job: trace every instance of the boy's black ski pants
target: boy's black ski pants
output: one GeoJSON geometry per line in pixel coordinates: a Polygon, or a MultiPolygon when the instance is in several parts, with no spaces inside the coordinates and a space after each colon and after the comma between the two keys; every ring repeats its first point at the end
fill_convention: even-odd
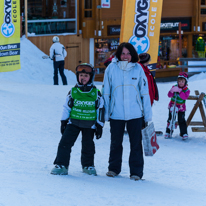
{"type": "Polygon", "coordinates": [[[81,130],[82,133],[82,141],[81,160],[82,168],[90,166],[94,166],[94,161],[95,147],[93,139],[94,137],[94,131],[96,130],[89,128],[81,128],[72,124],[68,124],[65,130],[59,143],[58,148],[56,159],[55,158],[54,164],[60,165],[64,165],[65,167],[69,167],[71,149],[77,139],[78,136],[81,130]]]}

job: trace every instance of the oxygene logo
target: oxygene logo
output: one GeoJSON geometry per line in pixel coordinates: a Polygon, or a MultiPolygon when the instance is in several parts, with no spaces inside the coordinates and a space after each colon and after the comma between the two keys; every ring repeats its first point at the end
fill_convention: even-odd
{"type": "Polygon", "coordinates": [[[129,43],[131,43],[134,47],[138,53],[138,54],[143,53],[148,51],[150,46],[150,42],[148,36],[148,30],[149,14],[150,0],[136,0],[135,7],[135,13],[136,11],[135,18],[135,25],[133,31],[133,36],[129,39],[129,43]]]}
{"type": "Polygon", "coordinates": [[[14,34],[15,28],[13,23],[12,22],[11,7],[12,0],[4,0],[4,21],[1,27],[1,33],[2,33],[4,37],[8,38],[12,36],[14,34]]]}

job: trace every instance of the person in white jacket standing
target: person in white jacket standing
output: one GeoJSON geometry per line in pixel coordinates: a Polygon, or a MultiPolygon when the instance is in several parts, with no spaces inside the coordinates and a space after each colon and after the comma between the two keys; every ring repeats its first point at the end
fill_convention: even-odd
{"type": "Polygon", "coordinates": [[[110,177],[116,177],[121,171],[122,158],[123,148],[122,144],[123,140],[125,125],[128,132],[130,143],[129,165],[130,169],[130,179],[135,180],[142,179],[144,162],[143,158],[142,139],[141,131],[144,119],[146,123],[152,120],[152,112],[147,79],[141,66],[137,63],[139,58],[137,53],[132,44],[124,42],[118,46],[115,56],[105,72],[103,86],[103,94],[105,109],[105,121],[110,121],[111,141],[108,172],[105,174],[110,177]]]}
{"type": "Polygon", "coordinates": [[[67,85],[67,81],[66,77],[64,73],[64,60],[67,55],[67,53],[65,49],[64,45],[63,45],[59,42],[59,38],[58,36],[54,36],[53,39],[53,43],[51,47],[50,48],[50,59],[54,60],[53,61],[54,73],[53,81],[54,79],[54,85],[58,85],[58,69],[60,74],[60,75],[62,79],[63,85],[67,85]]]}

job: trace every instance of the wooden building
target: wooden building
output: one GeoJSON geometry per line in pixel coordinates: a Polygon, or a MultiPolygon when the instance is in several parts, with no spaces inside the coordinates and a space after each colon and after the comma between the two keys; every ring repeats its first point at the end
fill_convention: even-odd
{"type": "MultiPolygon", "coordinates": [[[[65,45],[68,53],[65,64],[65,68],[74,71],[77,64],[84,62],[88,62],[95,66],[97,73],[104,72],[105,67],[103,63],[116,49],[119,43],[121,24],[121,17],[123,0],[109,0],[110,8],[102,8],[101,3],[105,0],[27,0],[27,10],[28,14],[25,18],[24,0],[21,0],[21,11],[23,19],[27,18],[28,32],[28,39],[44,52],[47,54],[52,43],[52,36],[58,35],[61,43],[65,45]]],[[[175,65],[179,56],[179,35],[177,34],[178,24],[180,21],[182,25],[182,57],[199,57],[195,49],[195,44],[200,35],[206,42],[206,0],[163,0],[163,4],[159,46],[159,57],[161,66],[167,68],[171,65],[175,65]]],[[[170,76],[174,70],[170,69],[172,71],[167,73],[170,76]]]]}

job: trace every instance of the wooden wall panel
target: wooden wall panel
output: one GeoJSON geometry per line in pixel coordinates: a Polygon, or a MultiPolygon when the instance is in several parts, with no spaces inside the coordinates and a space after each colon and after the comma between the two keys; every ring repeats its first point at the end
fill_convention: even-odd
{"type": "MultiPolygon", "coordinates": [[[[81,58],[80,62],[89,62],[89,40],[88,38],[84,38],[84,40],[80,34],[79,36],[73,35],[69,35],[65,36],[61,35],[62,36],[57,36],[60,38],[60,42],[65,46],[65,49],[68,44],[76,44],[80,46],[81,54],[80,53],[81,58]]],[[[33,37],[28,37],[29,40],[34,44],[42,51],[46,54],[49,55],[49,50],[52,44],[52,40],[53,36],[35,36],[33,37]]],[[[70,69],[70,66],[68,62],[68,58],[70,58],[68,55],[65,60],[65,69],[70,69]]]]}
{"type": "Polygon", "coordinates": [[[122,8],[123,0],[112,0],[110,1],[111,3],[111,7],[109,9],[105,8],[101,9],[102,14],[101,15],[101,19],[103,20],[112,19],[121,18],[122,10],[122,8]]]}
{"type": "Polygon", "coordinates": [[[89,38],[87,37],[92,38],[94,38],[94,31],[96,27],[95,25],[95,21],[96,20],[92,19],[87,18],[89,19],[84,18],[83,21],[84,26],[82,26],[82,27],[83,38],[89,38]]]}
{"type": "Polygon", "coordinates": [[[171,17],[191,17],[193,16],[193,12],[194,0],[163,0],[162,17],[162,18],[171,17]]]}

